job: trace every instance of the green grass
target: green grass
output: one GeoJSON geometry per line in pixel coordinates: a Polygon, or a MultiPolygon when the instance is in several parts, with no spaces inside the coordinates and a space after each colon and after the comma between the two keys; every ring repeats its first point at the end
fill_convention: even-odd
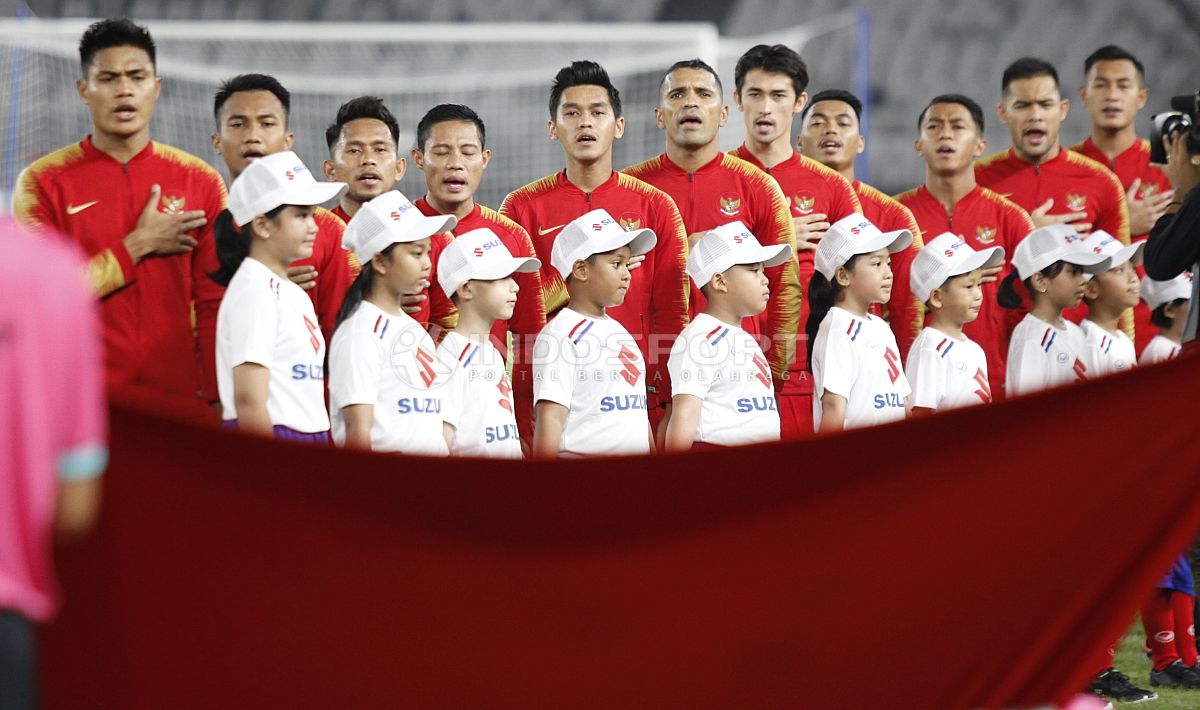
{"type": "Polygon", "coordinates": [[[1137,708],[1147,710],[1200,710],[1200,690],[1182,690],[1155,688],[1149,685],[1150,662],[1143,653],[1144,634],[1141,621],[1136,619],[1118,645],[1116,650],[1115,667],[1126,674],[1137,687],[1153,690],[1158,693],[1158,699],[1134,705],[1117,703],[1114,706],[1121,708],[1137,708]]]}

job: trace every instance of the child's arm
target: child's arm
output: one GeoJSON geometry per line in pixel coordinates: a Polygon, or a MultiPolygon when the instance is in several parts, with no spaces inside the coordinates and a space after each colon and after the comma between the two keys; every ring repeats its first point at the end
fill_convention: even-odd
{"type": "Polygon", "coordinates": [[[354,404],[342,408],[342,413],[345,426],[345,441],[344,446],[348,448],[359,448],[371,451],[371,430],[373,426],[373,404],[354,404]]]}
{"type": "Polygon", "coordinates": [[[443,436],[446,442],[448,450],[453,453],[456,432],[456,428],[447,422],[443,422],[443,436]]]}
{"type": "Polygon", "coordinates": [[[546,400],[539,400],[535,406],[535,419],[533,449],[533,456],[539,458],[553,458],[558,456],[562,434],[569,409],[560,404],[546,400]]]}
{"type": "Polygon", "coordinates": [[[842,396],[825,390],[821,398],[821,419],[819,426],[819,432],[832,432],[844,429],[847,399],[842,396]]]}
{"type": "Polygon", "coordinates": [[[672,412],[666,428],[665,445],[666,451],[671,452],[689,451],[693,444],[696,430],[699,420],[703,401],[698,397],[686,394],[678,394],[673,397],[672,404],[672,412]]]}
{"type": "Polygon", "coordinates": [[[238,417],[238,430],[268,436],[273,436],[273,427],[267,408],[269,389],[269,371],[267,367],[254,362],[245,362],[233,368],[234,401],[238,417]]]}

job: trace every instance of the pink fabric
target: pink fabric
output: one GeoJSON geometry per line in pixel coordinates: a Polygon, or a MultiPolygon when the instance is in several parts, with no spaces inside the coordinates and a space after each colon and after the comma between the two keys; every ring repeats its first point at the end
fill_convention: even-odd
{"type": "Polygon", "coordinates": [[[95,299],[85,281],[83,262],[73,248],[22,233],[8,220],[0,217],[0,280],[5,292],[0,301],[0,433],[0,527],[0,608],[15,610],[36,621],[52,617],[59,602],[50,553],[59,457],[104,446],[106,430],[102,375],[103,367],[95,299]]]}

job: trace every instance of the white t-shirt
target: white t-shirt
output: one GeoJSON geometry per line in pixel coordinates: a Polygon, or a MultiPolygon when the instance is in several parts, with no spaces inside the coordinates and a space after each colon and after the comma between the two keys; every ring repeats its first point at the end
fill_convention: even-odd
{"type": "Polygon", "coordinates": [[[992,402],[986,356],[980,345],[963,335],[960,340],[932,327],[925,327],[915,340],[909,353],[905,371],[912,390],[909,400],[911,406],[937,410],[960,408],[992,402]]]}
{"type": "Polygon", "coordinates": [[[325,344],[311,300],[299,286],[277,275],[261,262],[247,256],[229,282],[219,308],[216,332],[217,379],[224,420],[236,420],[238,416],[235,403],[233,369],[241,364],[256,363],[269,369],[267,409],[272,425],[283,426],[305,434],[328,431],[331,425],[324,404],[324,368],[325,344]]]}
{"type": "Polygon", "coordinates": [[[1154,336],[1144,349],[1139,360],[1139,365],[1154,364],[1172,359],[1180,353],[1181,345],[1160,334],[1154,336]]]}
{"type": "Polygon", "coordinates": [[[1064,328],[1058,328],[1040,319],[1032,313],[1028,313],[1013,331],[1010,342],[1006,375],[1006,394],[1012,397],[1087,379],[1090,373],[1082,358],[1085,347],[1085,338],[1079,326],[1063,318],[1064,328]]]}
{"type": "Polygon", "coordinates": [[[1124,332],[1118,331],[1114,333],[1107,331],[1092,321],[1086,319],[1080,324],[1086,341],[1083,359],[1088,377],[1098,377],[1128,370],[1136,366],[1137,362],[1134,343],[1124,332]]]}
{"type": "Polygon", "coordinates": [[[673,345],[668,364],[674,395],[692,395],[703,400],[694,441],[723,446],[732,446],[779,440],[780,422],[769,365],[756,341],[739,327],[729,325],[706,313],[700,313],[680,334],[673,345]]]}
{"type": "Polygon", "coordinates": [[[447,333],[438,347],[437,356],[449,373],[442,419],[455,427],[455,439],[450,451],[453,455],[493,458],[521,458],[522,454],[515,416],[512,388],[501,353],[486,339],[482,342],[473,341],[454,331],[447,333]]]}
{"type": "Polygon", "coordinates": [[[560,453],[567,456],[648,454],[650,450],[644,362],[639,347],[625,328],[613,318],[593,318],[564,307],[536,337],[534,356],[534,400],[555,402],[568,408],[568,412],[559,447],[560,453]]]}
{"type": "Polygon", "coordinates": [[[358,404],[374,405],[371,444],[372,450],[444,457],[448,452],[443,433],[443,403],[447,372],[438,362],[432,339],[420,324],[404,313],[388,314],[370,302],[364,300],[335,331],[330,348],[330,403],[333,439],[339,445],[344,445],[346,433],[342,407],[358,404]]]}
{"type": "Polygon", "coordinates": [[[822,415],[821,399],[826,390],[847,398],[844,428],[856,428],[881,424],[903,419],[905,415],[905,400],[912,391],[903,371],[896,340],[888,324],[880,318],[869,314],[864,319],[836,306],[831,308],[821,323],[812,348],[812,369],[814,380],[814,424],[819,428],[822,415]]]}

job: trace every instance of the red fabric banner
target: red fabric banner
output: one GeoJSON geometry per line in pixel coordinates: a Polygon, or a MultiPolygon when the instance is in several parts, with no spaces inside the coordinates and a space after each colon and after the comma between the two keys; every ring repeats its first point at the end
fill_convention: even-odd
{"type": "Polygon", "coordinates": [[[290,445],[184,425],[116,405],[103,518],[95,536],[59,553],[67,606],[43,636],[43,684],[47,708],[676,707],[993,708],[1063,701],[1086,684],[1097,652],[1117,637],[1200,523],[1200,443],[1193,403],[1200,400],[1200,358],[1188,358],[1059,392],[804,442],[653,458],[520,463],[392,458],[290,445]]]}

